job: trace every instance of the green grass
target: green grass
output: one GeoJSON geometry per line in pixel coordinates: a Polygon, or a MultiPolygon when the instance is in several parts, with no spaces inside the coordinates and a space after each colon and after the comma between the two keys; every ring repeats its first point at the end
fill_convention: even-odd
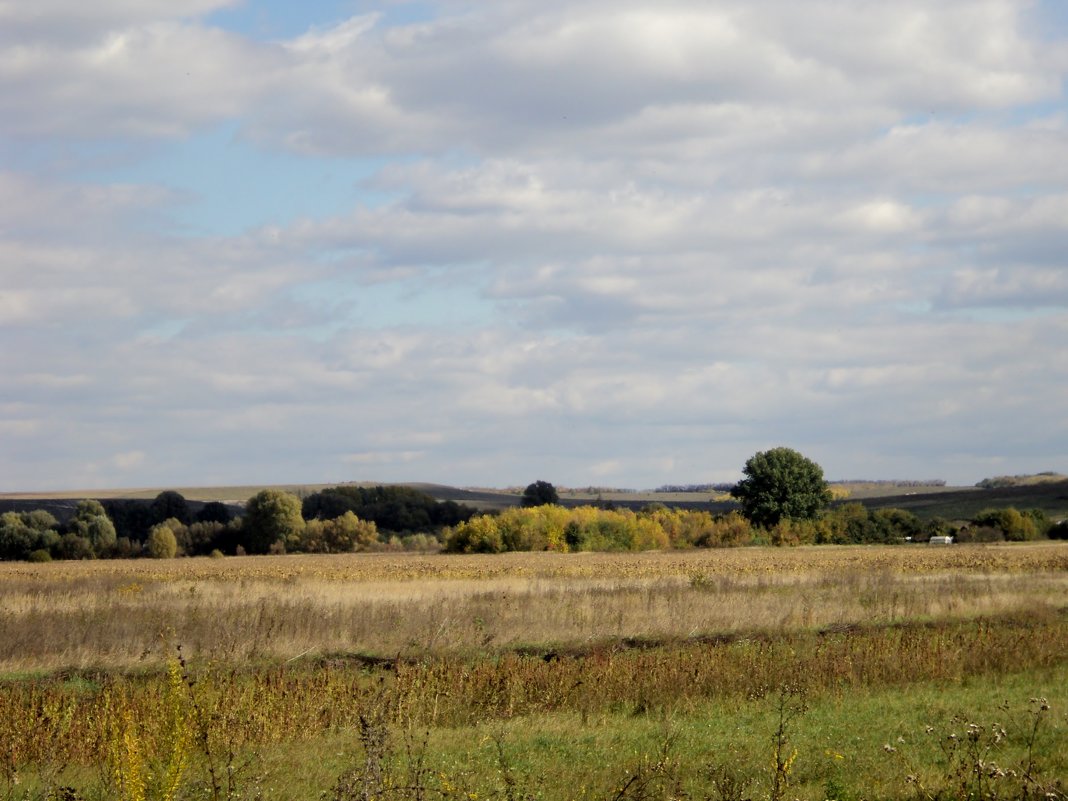
{"type": "MultiPolygon", "coordinates": [[[[663,708],[641,712],[624,708],[585,717],[570,712],[431,730],[427,749],[435,772],[482,798],[504,794],[498,743],[503,747],[505,765],[523,791],[550,801],[581,798],[610,799],[627,774],[655,762],[666,747],[673,764],[671,779],[697,799],[712,795],[707,770],[726,767],[750,779],[753,798],[766,798],[770,789],[774,734],[778,725],[773,692],[769,697],[739,701],[705,702],[679,709],[663,708]]],[[[848,798],[911,798],[907,775],[916,775],[928,789],[949,784],[951,769],[937,743],[951,732],[962,734],[967,722],[1004,725],[1009,737],[989,755],[1002,767],[1017,767],[1026,760],[1029,699],[1044,695],[1056,712],[1043,721],[1035,752],[1039,773],[1047,779],[1068,779],[1068,670],[1061,668],[955,684],[926,683],[907,689],[857,690],[810,699],[808,710],[787,729],[788,748],[797,752],[790,774],[789,798],[822,799],[830,781],[845,789],[848,798]]],[[[355,732],[343,732],[324,738],[264,751],[261,762],[267,784],[280,790],[281,797],[314,799],[332,784],[340,770],[364,759],[355,732]]],[[[403,751],[403,732],[393,732],[395,744],[403,751]]]]}
{"type": "MultiPolygon", "coordinates": [[[[431,729],[390,727],[385,769],[403,783],[410,755],[425,758],[427,798],[478,801],[531,798],[558,801],[593,799],[610,801],[631,775],[643,771],[650,780],[649,798],[716,798],[710,771],[730,771],[749,782],[748,798],[769,798],[773,771],[777,697],[774,690],[765,697],[710,701],[640,710],[625,706],[585,715],[569,711],[431,729]],[[664,756],[663,771],[654,768],[664,756]]],[[[822,801],[829,786],[842,789],[844,798],[912,799],[917,787],[905,779],[913,774],[928,791],[956,788],[955,769],[939,746],[951,732],[963,737],[967,723],[1004,726],[1007,736],[985,758],[1019,772],[1026,759],[1032,697],[1046,697],[1052,708],[1041,723],[1033,756],[1037,774],[1048,782],[1068,779],[1068,667],[1061,667],[955,683],[922,683],[901,689],[856,690],[808,698],[808,707],[785,731],[787,753],[793,755],[786,797],[822,801]]],[[[236,756],[236,783],[243,796],[293,800],[329,798],[340,774],[353,767],[367,767],[367,756],[356,725],[306,739],[263,746],[236,756]]],[[[87,799],[100,789],[92,771],[67,768],[61,781],[85,788],[87,799]]],[[[1001,785],[1004,798],[1014,785],[1006,778],[1001,785]]]]}

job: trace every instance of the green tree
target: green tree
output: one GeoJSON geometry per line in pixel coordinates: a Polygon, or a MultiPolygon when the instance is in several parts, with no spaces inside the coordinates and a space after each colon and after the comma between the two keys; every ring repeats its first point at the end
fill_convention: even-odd
{"type": "Polygon", "coordinates": [[[94,558],[94,553],[92,545],[89,539],[72,532],[64,535],[61,540],[56,549],[58,554],[61,558],[79,560],[94,558]]]}
{"type": "Polygon", "coordinates": [[[25,559],[37,547],[35,533],[25,522],[19,513],[11,511],[0,514],[0,559],[7,560],[25,559]]]}
{"type": "Polygon", "coordinates": [[[307,521],[303,530],[299,535],[290,538],[287,542],[287,551],[302,551],[316,553],[343,553],[367,549],[378,542],[378,531],[374,521],[362,521],[349,510],[338,518],[325,520],[315,519],[307,521]]]}
{"type": "Polygon", "coordinates": [[[532,483],[525,488],[522,498],[521,505],[525,507],[534,507],[551,504],[554,505],[559,503],[559,497],[556,489],[551,483],[541,480],[532,483]]]}
{"type": "Polygon", "coordinates": [[[973,525],[982,528],[986,527],[1000,530],[1007,541],[1020,541],[1036,539],[1039,535],[1039,530],[1034,516],[1021,512],[1013,507],[1007,507],[1000,509],[986,509],[979,512],[971,521],[973,525]]]}
{"type": "Polygon", "coordinates": [[[225,524],[229,523],[232,517],[230,510],[226,505],[218,501],[212,501],[205,504],[196,515],[196,521],[202,523],[211,523],[213,522],[225,524]]]}
{"type": "Polygon", "coordinates": [[[295,495],[280,490],[266,489],[253,496],[246,504],[246,512],[241,530],[241,544],[250,553],[260,554],[269,552],[272,546],[279,542],[284,543],[291,538],[297,539],[304,527],[304,522],[301,512],[301,500],[295,495]]]}
{"type": "MultiPolygon", "coordinates": [[[[117,535],[115,527],[99,501],[91,499],[84,499],[77,504],[75,515],[68,527],[69,532],[88,541],[93,551],[98,555],[103,555],[116,545],[117,535]]],[[[76,551],[78,546],[71,546],[76,551]]],[[[83,558],[78,556],[70,558],[83,558]]]]}
{"type": "Polygon", "coordinates": [[[35,510],[28,512],[6,512],[0,516],[0,559],[27,559],[34,551],[41,550],[52,552],[59,546],[60,538],[56,530],[58,523],[55,517],[44,510],[35,510]]]}
{"type": "Polygon", "coordinates": [[[744,515],[755,524],[771,528],[784,519],[795,520],[814,519],[831,500],[831,494],[820,466],[793,449],[779,447],[754,454],[746,463],[743,472],[745,476],[731,491],[731,495],[740,501],[744,515]]]}
{"type": "Polygon", "coordinates": [[[145,546],[149,556],[156,559],[173,558],[177,555],[178,545],[174,530],[167,524],[172,520],[178,521],[173,518],[151,527],[145,546]]]}
{"type": "Polygon", "coordinates": [[[158,494],[151,504],[150,508],[154,522],[159,523],[171,518],[176,519],[186,526],[193,520],[186,499],[176,491],[168,490],[158,494]]]}

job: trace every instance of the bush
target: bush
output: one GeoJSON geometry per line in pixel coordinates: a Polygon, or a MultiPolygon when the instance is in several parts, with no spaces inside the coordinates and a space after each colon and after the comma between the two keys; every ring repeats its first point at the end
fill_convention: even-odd
{"type": "Polygon", "coordinates": [[[665,549],[671,546],[669,535],[653,516],[639,515],[629,510],[605,510],[589,506],[566,509],[560,506],[545,505],[529,508],[509,508],[497,516],[484,515],[474,518],[446,532],[446,550],[461,552],[540,551],[594,550],[605,551],[665,549]]]}
{"type": "Polygon", "coordinates": [[[29,562],[40,563],[45,563],[53,561],[49,551],[42,549],[38,549],[29,553],[27,558],[29,562]]]}
{"type": "Polygon", "coordinates": [[[114,548],[117,538],[117,533],[115,528],[100,502],[92,499],[81,500],[77,505],[74,519],[69,523],[68,528],[70,533],[88,541],[93,551],[99,555],[106,555],[114,548]]]}
{"type": "Polygon", "coordinates": [[[139,555],[141,551],[141,547],[140,543],[136,543],[129,538],[124,536],[117,537],[116,543],[111,552],[113,558],[130,558],[139,555]]]}
{"type": "Polygon", "coordinates": [[[302,514],[305,520],[320,519],[325,520],[337,518],[347,512],[352,512],[361,520],[375,523],[380,531],[418,533],[437,533],[445,527],[457,525],[468,520],[477,513],[475,509],[450,501],[440,503],[427,493],[403,486],[385,486],[365,487],[345,485],[317,492],[303,499],[302,514]]]}
{"type": "Polygon", "coordinates": [[[151,528],[146,543],[146,551],[150,557],[158,559],[165,559],[176,558],[178,546],[174,531],[166,521],[151,528]]]}
{"type": "Polygon", "coordinates": [[[1059,540],[1068,540],[1068,520],[1062,520],[1052,525],[1047,532],[1048,539],[1059,540]]]}
{"type": "Polygon", "coordinates": [[[964,526],[957,533],[955,538],[957,542],[963,544],[1005,542],[1005,537],[1003,531],[999,528],[991,526],[964,526]]]}
{"type": "Polygon", "coordinates": [[[441,550],[441,543],[437,538],[432,535],[421,533],[410,535],[402,538],[402,544],[405,551],[422,552],[435,552],[441,550]]]}
{"type": "Polygon", "coordinates": [[[199,511],[196,516],[196,521],[200,523],[218,523],[225,524],[229,523],[232,518],[232,514],[228,506],[218,501],[213,501],[205,504],[199,511]]]}
{"type": "Polygon", "coordinates": [[[445,549],[452,552],[467,553],[499,553],[505,549],[495,517],[488,515],[480,515],[446,531],[445,540],[445,549]]]}
{"type": "Polygon", "coordinates": [[[63,535],[58,547],[58,553],[61,558],[75,560],[92,559],[95,555],[92,544],[89,539],[72,532],[63,535]]]}
{"type": "Polygon", "coordinates": [[[242,531],[241,542],[248,552],[261,554],[270,552],[280,546],[283,550],[287,541],[300,535],[304,527],[304,521],[301,515],[301,502],[295,495],[280,490],[266,489],[256,494],[248,501],[242,531]]]}
{"type": "Polygon", "coordinates": [[[374,522],[361,520],[350,510],[339,517],[326,520],[315,519],[307,521],[301,531],[291,536],[287,541],[287,549],[292,552],[327,553],[343,553],[370,549],[374,545],[378,543],[378,531],[374,522]]]}
{"type": "Polygon", "coordinates": [[[208,522],[197,522],[175,531],[179,546],[179,552],[188,555],[203,555],[208,553],[224,539],[227,526],[219,522],[210,521],[208,522]]]}
{"type": "Polygon", "coordinates": [[[1003,534],[1006,541],[1021,541],[1037,539],[1039,535],[1039,530],[1034,517],[1029,514],[1024,514],[1012,507],[1000,509],[987,509],[980,512],[971,521],[973,525],[981,528],[986,527],[999,529],[1003,534]]]}

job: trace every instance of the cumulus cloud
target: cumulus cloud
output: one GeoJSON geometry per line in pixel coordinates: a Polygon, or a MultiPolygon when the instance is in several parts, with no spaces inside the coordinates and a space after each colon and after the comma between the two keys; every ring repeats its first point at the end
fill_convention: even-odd
{"type": "Polygon", "coordinates": [[[811,453],[834,476],[981,478],[985,470],[1049,469],[1068,457],[1068,428],[1049,418],[1050,403],[1067,403],[1064,253],[1068,252],[1063,40],[1035,35],[1028,5],[1008,0],[666,2],[511,0],[480,6],[440,1],[429,20],[396,26],[373,10],[275,42],[213,25],[210,14],[229,2],[73,4],[0,4],[0,154],[11,155],[0,175],[0,337],[5,389],[0,395],[1,483],[10,486],[367,479],[516,484],[537,476],[580,485],[599,478],[633,486],[729,478],[755,449],[786,443],[811,453]],[[151,180],[86,173],[81,154],[104,142],[135,162],[146,142],[165,148],[225,121],[236,128],[235,146],[327,171],[358,157],[373,165],[346,205],[320,208],[230,236],[197,236],[177,224],[178,209],[201,201],[196,192],[151,180]]]}

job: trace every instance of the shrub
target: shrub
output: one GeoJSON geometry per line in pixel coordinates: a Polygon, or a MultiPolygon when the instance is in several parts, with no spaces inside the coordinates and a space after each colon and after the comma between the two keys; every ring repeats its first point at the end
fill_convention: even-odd
{"type": "Polygon", "coordinates": [[[378,543],[378,530],[374,522],[360,520],[351,510],[336,518],[325,520],[314,519],[307,521],[301,531],[290,536],[286,543],[288,551],[297,552],[322,553],[341,553],[366,550],[378,543]]]}
{"type": "Polygon", "coordinates": [[[117,536],[116,529],[99,501],[87,499],[81,501],[77,504],[75,516],[68,526],[70,533],[87,540],[95,553],[101,555],[108,553],[116,544],[117,536]]]}
{"type": "Polygon", "coordinates": [[[987,509],[982,511],[973,518],[972,524],[979,527],[987,527],[999,529],[1007,541],[1022,541],[1036,539],[1039,535],[1034,516],[1022,514],[1019,510],[1011,507],[1000,509],[987,509]]]}
{"type": "Polygon", "coordinates": [[[116,543],[111,552],[115,558],[130,558],[139,555],[141,548],[140,542],[135,544],[129,537],[121,536],[117,538],[116,543]]]}
{"type": "Polygon", "coordinates": [[[452,501],[438,502],[429,494],[404,486],[383,486],[367,487],[344,485],[314,493],[303,500],[302,513],[305,520],[318,519],[326,520],[339,517],[349,510],[361,520],[373,522],[380,531],[435,533],[448,526],[454,526],[469,519],[478,511],[452,501]]]}
{"type": "Polygon", "coordinates": [[[992,526],[964,526],[956,533],[956,541],[961,544],[1004,542],[1005,538],[1003,531],[999,528],[992,526]]]}
{"type": "Polygon", "coordinates": [[[205,504],[199,511],[196,516],[196,521],[200,523],[219,523],[224,524],[229,523],[232,518],[231,510],[223,503],[217,501],[213,501],[205,504]]]}
{"type": "Polygon", "coordinates": [[[464,553],[499,553],[505,549],[495,517],[488,515],[480,515],[446,531],[445,542],[445,547],[448,551],[464,553]]]}
{"type": "Polygon", "coordinates": [[[95,555],[92,544],[88,538],[79,535],[73,532],[70,532],[63,536],[58,547],[58,553],[61,558],[75,560],[92,559],[95,555]]]}
{"type": "Polygon", "coordinates": [[[695,544],[702,547],[733,547],[750,544],[754,535],[754,530],[748,519],[737,510],[714,518],[712,525],[706,535],[699,537],[695,544]]]}
{"type": "Polygon", "coordinates": [[[405,551],[426,552],[434,552],[441,549],[441,543],[437,538],[431,535],[422,533],[418,533],[402,538],[403,547],[405,551]]]}
{"type": "Polygon", "coordinates": [[[301,515],[301,502],[295,495],[280,490],[266,489],[256,494],[248,501],[242,531],[241,542],[249,553],[266,553],[280,544],[283,550],[288,539],[298,537],[304,526],[304,521],[301,515]]]}
{"type": "Polygon", "coordinates": [[[29,553],[27,558],[29,562],[40,563],[52,562],[52,557],[48,550],[38,549],[29,553]]]}
{"type": "Polygon", "coordinates": [[[212,549],[217,547],[224,537],[227,526],[223,523],[212,521],[198,522],[174,531],[179,545],[179,552],[188,555],[201,555],[209,553],[212,549]]]}
{"type": "Polygon", "coordinates": [[[877,541],[887,543],[899,542],[921,536],[923,529],[923,522],[912,513],[898,508],[877,509],[871,514],[871,518],[877,541]]]}
{"type": "Polygon", "coordinates": [[[146,541],[146,551],[150,557],[158,559],[173,558],[177,555],[178,546],[174,531],[165,522],[153,526],[146,541]]]}

